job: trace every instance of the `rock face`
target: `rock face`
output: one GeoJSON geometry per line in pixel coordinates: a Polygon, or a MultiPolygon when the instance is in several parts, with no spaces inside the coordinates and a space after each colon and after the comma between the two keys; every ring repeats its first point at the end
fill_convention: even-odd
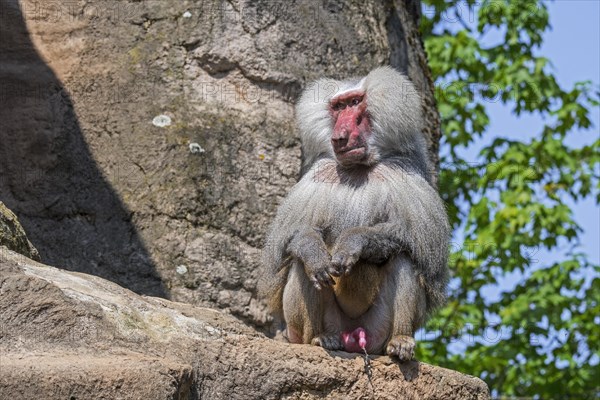
{"type": "Polygon", "coordinates": [[[16,213],[45,263],[104,277],[136,292],[204,306],[221,308],[257,326],[266,323],[264,309],[255,298],[256,275],[263,235],[281,199],[296,180],[300,164],[300,150],[293,122],[293,102],[307,81],[323,76],[339,78],[365,73],[379,65],[390,64],[407,73],[422,92],[432,158],[436,159],[439,128],[425,57],[417,30],[419,1],[366,2],[358,0],[343,2],[118,0],[57,2],[1,0],[0,27],[0,199],[16,213]]]}
{"type": "Polygon", "coordinates": [[[371,359],[371,379],[366,375],[363,356],[341,352],[327,352],[321,348],[307,345],[291,345],[269,339],[218,311],[172,302],[159,298],[141,296],[99,277],[60,270],[36,262],[0,246],[0,398],[11,399],[309,399],[317,398],[347,399],[489,399],[487,387],[481,380],[452,371],[416,362],[400,364],[383,355],[371,359]]]}

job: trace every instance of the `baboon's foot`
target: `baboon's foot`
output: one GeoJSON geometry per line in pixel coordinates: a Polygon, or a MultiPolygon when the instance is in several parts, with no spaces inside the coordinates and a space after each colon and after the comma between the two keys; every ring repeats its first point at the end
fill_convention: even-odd
{"type": "Polygon", "coordinates": [[[386,347],[386,354],[390,356],[396,356],[401,361],[409,361],[414,359],[414,351],[416,343],[413,337],[402,335],[397,335],[392,338],[388,343],[386,347]]]}
{"type": "Polygon", "coordinates": [[[291,328],[293,327],[288,326],[286,331],[286,335],[285,335],[289,343],[301,344],[303,342],[302,340],[302,336],[297,329],[291,328]]]}
{"type": "Polygon", "coordinates": [[[328,350],[343,350],[344,346],[341,338],[339,334],[324,334],[313,338],[310,344],[322,347],[328,350]]]}

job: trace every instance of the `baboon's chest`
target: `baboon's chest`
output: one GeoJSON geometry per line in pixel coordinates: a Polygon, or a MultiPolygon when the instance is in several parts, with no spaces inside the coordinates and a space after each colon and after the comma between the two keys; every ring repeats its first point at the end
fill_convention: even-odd
{"type": "MultiPolygon", "coordinates": [[[[321,229],[325,243],[331,252],[338,238],[347,229],[357,227],[366,227],[389,221],[389,211],[393,206],[393,191],[390,183],[379,170],[373,170],[369,174],[357,176],[347,176],[341,180],[339,175],[335,175],[332,169],[323,168],[313,182],[314,186],[314,191],[308,201],[314,208],[306,207],[310,210],[316,210],[309,215],[310,224],[321,229]]],[[[333,288],[338,305],[349,318],[358,318],[370,308],[378,296],[382,278],[381,267],[374,265],[359,262],[353,269],[350,275],[334,278],[336,283],[333,288]]]]}
{"type": "Polygon", "coordinates": [[[384,189],[379,191],[379,195],[363,190],[347,190],[334,191],[330,196],[322,195],[323,200],[318,207],[318,212],[314,213],[312,223],[318,227],[323,231],[325,240],[328,246],[333,246],[339,236],[344,230],[355,227],[366,227],[375,225],[389,220],[388,212],[390,204],[389,197],[384,189]]]}

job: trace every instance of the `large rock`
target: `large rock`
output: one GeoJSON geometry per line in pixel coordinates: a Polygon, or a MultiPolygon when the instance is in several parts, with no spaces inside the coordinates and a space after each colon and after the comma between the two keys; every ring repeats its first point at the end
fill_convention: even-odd
{"type": "Polygon", "coordinates": [[[321,348],[307,345],[292,345],[268,339],[221,312],[139,295],[101,278],[57,269],[30,260],[3,247],[0,253],[0,399],[267,399],[358,398],[397,399],[489,399],[487,386],[479,379],[441,368],[415,362],[400,364],[386,356],[371,357],[370,380],[362,356],[340,352],[327,352],[321,348]]]}
{"type": "Polygon", "coordinates": [[[140,293],[224,309],[258,326],[266,321],[264,309],[255,298],[256,271],[264,233],[282,197],[295,182],[300,166],[300,151],[293,122],[293,102],[308,80],[327,75],[336,78],[365,73],[377,65],[390,64],[406,72],[422,92],[432,159],[436,159],[439,134],[439,118],[434,105],[432,86],[417,28],[419,1],[367,2],[360,0],[338,2],[140,0],[74,1],[0,0],[0,199],[16,213],[46,263],[101,276],[140,293]]]}
{"type": "Polygon", "coordinates": [[[40,258],[39,253],[27,238],[26,234],[16,216],[0,201],[0,246],[5,246],[9,249],[24,255],[28,257],[39,261],[40,258]]]}

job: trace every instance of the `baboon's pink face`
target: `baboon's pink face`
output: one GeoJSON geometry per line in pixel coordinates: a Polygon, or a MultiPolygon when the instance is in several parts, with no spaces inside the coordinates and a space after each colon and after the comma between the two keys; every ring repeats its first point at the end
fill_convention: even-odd
{"type": "Polygon", "coordinates": [[[331,142],[336,158],[340,164],[345,165],[359,164],[366,163],[369,157],[369,151],[367,139],[371,136],[371,128],[369,115],[367,109],[366,94],[361,90],[354,90],[334,97],[330,102],[329,106],[334,126],[331,138],[331,142]]]}

